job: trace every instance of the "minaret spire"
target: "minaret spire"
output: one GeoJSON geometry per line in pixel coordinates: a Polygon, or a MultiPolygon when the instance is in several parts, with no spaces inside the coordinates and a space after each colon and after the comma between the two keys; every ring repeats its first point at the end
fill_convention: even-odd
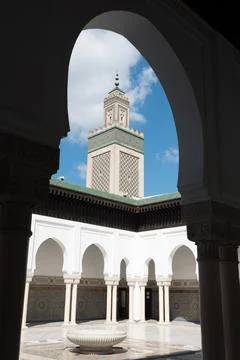
{"type": "Polygon", "coordinates": [[[119,85],[119,77],[118,72],[116,72],[115,79],[115,85],[117,89],[119,85]]]}

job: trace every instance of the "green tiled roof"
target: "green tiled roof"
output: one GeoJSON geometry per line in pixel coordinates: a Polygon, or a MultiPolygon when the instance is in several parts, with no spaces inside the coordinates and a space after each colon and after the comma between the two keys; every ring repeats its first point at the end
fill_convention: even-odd
{"type": "Polygon", "coordinates": [[[69,183],[56,179],[50,179],[50,185],[59,187],[63,189],[75,191],[81,193],[87,194],[95,196],[100,197],[107,200],[111,200],[135,206],[147,205],[171,200],[180,199],[180,193],[176,192],[159,195],[152,196],[140,198],[138,199],[125,197],[118,195],[109,193],[95,189],[90,188],[77,185],[69,183]]]}

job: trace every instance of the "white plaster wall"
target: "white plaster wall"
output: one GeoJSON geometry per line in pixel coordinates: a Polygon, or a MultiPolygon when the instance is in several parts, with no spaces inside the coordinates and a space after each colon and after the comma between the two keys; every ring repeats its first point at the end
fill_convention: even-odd
{"type": "MultiPolygon", "coordinates": [[[[126,263],[126,269],[127,281],[131,280],[135,281],[134,299],[134,318],[138,321],[140,314],[140,297],[139,280],[143,279],[147,281],[149,274],[149,262],[154,260],[155,266],[155,271],[156,281],[158,277],[171,277],[173,274],[172,264],[174,255],[179,248],[186,246],[193,254],[191,267],[197,256],[196,245],[187,239],[186,230],[186,226],[137,233],[116,229],[82,223],[61,219],[52,218],[38,215],[33,215],[32,220],[32,236],[30,240],[28,259],[28,272],[34,272],[36,264],[36,254],[41,244],[47,239],[51,238],[57,243],[63,254],[63,261],[62,272],[70,274],[74,276],[80,276],[84,267],[85,270],[84,276],[91,277],[98,277],[98,274],[103,271],[104,276],[115,276],[120,278],[120,265],[123,258],[126,263]],[[84,254],[86,255],[91,245],[95,245],[98,250],[91,248],[87,258],[83,261],[84,254]]],[[[181,275],[189,278],[190,266],[190,262],[181,275]]],[[[46,272],[53,274],[55,264],[54,259],[51,263],[53,268],[47,268],[46,272]]],[[[197,276],[197,266],[194,275],[191,271],[192,278],[197,276]]],[[[49,252],[49,257],[55,257],[56,253],[51,256],[49,252]]],[[[153,275],[150,271],[151,278],[153,275]]],[[[180,268],[180,261],[178,268],[180,268]]]]}
{"type": "Polygon", "coordinates": [[[161,259],[162,245],[163,238],[160,232],[155,230],[153,231],[148,231],[139,233],[138,238],[138,242],[137,246],[138,252],[138,267],[137,271],[140,277],[148,278],[148,265],[149,261],[153,260],[155,264],[155,271],[156,275],[160,275],[162,272],[162,263],[163,263],[161,259]]]}
{"type": "MultiPolygon", "coordinates": [[[[185,246],[191,250],[193,254],[196,262],[197,252],[196,245],[187,239],[186,228],[184,225],[179,227],[150,231],[142,232],[137,235],[139,237],[138,250],[138,266],[139,266],[138,270],[139,274],[146,276],[148,275],[148,267],[147,265],[150,258],[155,262],[155,269],[156,277],[165,277],[172,276],[172,260],[175,253],[180,246],[185,246]]],[[[194,272],[197,273],[197,268],[194,272]]]]}
{"type": "Polygon", "coordinates": [[[93,244],[97,246],[101,252],[104,259],[104,274],[110,276],[112,272],[112,256],[113,236],[114,230],[110,228],[93,225],[86,224],[82,224],[80,237],[81,237],[80,251],[80,255],[78,261],[79,265],[78,266],[80,274],[82,271],[82,258],[86,250],[89,246],[93,244]]]}
{"type": "MultiPolygon", "coordinates": [[[[191,250],[194,256],[196,263],[197,255],[197,248],[195,244],[187,239],[186,229],[185,225],[181,227],[177,227],[168,229],[165,229],[161,230],[163,234],[165,239],[164,262],[164,270],[166,274],[168,273],[171,277],[172,275],[172,263],[173,257],[175,253],[181,246],[185,246],[190,250],[191,250]]],[[[198,277],[197,266],[195,270],[196,275],[197,279],[198,277]]]]}
{"type": "MultiPolygon", "coordinates": [[[[34,272],[36,265],[36,254],[41,244],[46,240],[50,238],[57,242],[63,253],[63,272],[81,274],[83,256],[87,248],[93,244],[95,244],[103,256],[104,262],[104,274],[107,276],[120,275],[120,264],[122,259],[125,259],[127,266],[127,278],[148,277],[148,265],[149,261],[153,260],[155,264],[155,272],[156,276],[172,276],[172,260],[176,251],[182,246],[188,247],[192,252],[196,262],[196,245],[187,239],[185,226],[137,233],[116,229],[82,223],[61,219],[52,218],[39,215],[33,215],[32,220],[32,236],[30,240],[28,259],[28,272],[34,272]]],[[[195,271],[197,274],[197,266],[195,271]]]]}
{"type": "Polygon", "coordinates": [[[27,268],[27,272],[34,273],[36,266],[36,255],[39,248],[43,242],[50,238],[57,242],[62,250],[63,254],[63,263],[62,272],[67,272],[71,273],[76,266],[75,261],[75,254],[78,248],[76,235],[79,228],[78,224],[74,222],[61,219],[33,214],[32,217],[32,223],[31,225],[32,235],[30,239],[28,257],[27,268]]]}
{"type": "Polygon", "coordinates": [[[136,273],[136,268],[135,264],[136,260],[136,234],[132,232],[128,231],[119,230],[115,232],[113,244],[113,275],[120,276],[120,265],[123,258],[127,264],[126,271],[127,275],[127,279],[132,278],[136,273]]]}

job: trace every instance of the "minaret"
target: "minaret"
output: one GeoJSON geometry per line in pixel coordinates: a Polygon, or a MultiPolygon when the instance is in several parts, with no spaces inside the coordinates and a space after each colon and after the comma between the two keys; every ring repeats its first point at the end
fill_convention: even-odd
{"type": "Polygon", "coordinates": [[[129,109],[130,105],[128,97],[125,94],[119,87],[119,76],[116,74],[114,87],[104,99],[104,114],[103,127],[89,132],[88,139],[87,183],[88,187],[93,188],[112,193],[129,197],[144,197],[144,134],[140,131],[133,129],[129,127],[129,109]]]}

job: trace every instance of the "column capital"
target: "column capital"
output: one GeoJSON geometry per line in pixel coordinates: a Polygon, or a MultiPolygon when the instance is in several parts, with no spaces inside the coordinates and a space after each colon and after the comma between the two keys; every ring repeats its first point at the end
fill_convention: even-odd
{"type": "Polygon", "coordinates": [[[118,275],[115,275],[111,276],[105,276],[104,281],[105,279],[105,284],[108,285],[118,285],[119,283],[120,277],[118,275]]]}
{"type": "Polygon", "coordinates": [[[77,272],[73,272],[71,275],[73,279],[73,282],[78,284],[79,283],[81,278],[81,274],[77,272]]]}
{"type": "Polygon", "coordinates": [[[64,278],[64,283],[67,284],[72,284],[73,283],[73,279],[71,278],[64,278]]]}
{"type": "Polygon", "coordinates": [[[114,276],[105,276],[104,281],[105,281],[105,285],[118,285],[119,279],[118,277],[114,276]]]}
{"type": "Polygon", "coordinates": [[[26,282],[29,283],[31,283],[32,279],[32,276],[28,276],[27,274],[26,278],[26,282]]]}
{"type": "Polygon", "coordinates": [[[135,280],[133,281],[138,282],[139,286],[145,286],[147,285],[148,277],[146,276],[140,276],[142,277],[138,276],[140,277],[134,277],[133,279],[129,279],[130,281],[133,280],[131,281],[135,280]]]}
{"type": "Polygon", "coordinates": [[[79,284],[80,280],[80,277],[79,279],[75,278],[73,280],[73,284],[79,284]]]}
{"type": "Polygon", "coordinates": [[[65,273],[63,276],[65,284],[69,283],[74,284],[74,283],[77,284],[80,282],[81,276],[76,274],[70,273],[65,273]]]}
{"type": "Polygon", "coordinates": [[[158,277],[157,280],[157,285],[160,286],[170,286],[171,284],[172,278],[170,277],[165,277],[167,278],[163,277],[158,277]]]}
{"type": "Polygon", "coordinates": [[[223,245],[219,246],[219,255],[220,261],[232,262],[239,263],[238,258],[238,245],[233,245],[229,244],[231,245],[223,245]]]}
{"type": "Polygon", "coordinates": [[[183,220],[187,225],[187,231],[188,239],[196,243],[196,244],[201,243],[229,244],[240,244],[240,210],[226,205],[211,201],[206,201],[206,202],[184,205],[183,208],[183,220]]]}
{"type": "Polygon", "coordinates": [[[145,277],[139,277],[137,280],[138,283],[140,287],[145,287],[147,284],[148,278],[144,276],[145,277]]]}
{"type": "Polygon", "coordinates": [[[26,276],[26,282],[30,283],[31,282],[34,275],[35,274],[31,271],[27,271],[26,276]]]}
{"type": "Polygon", "coordinates": [[[114,283],[114,281],[109,279],[107,281],[105,278],[105,285],[108,286],[112,286],[114,283]]]}
{"type": "Polygon", "coordinates": [[[134,287],[137,281],[136,279],[128,279],[127,282],[128,286],[133,286],[134,287]]]}

